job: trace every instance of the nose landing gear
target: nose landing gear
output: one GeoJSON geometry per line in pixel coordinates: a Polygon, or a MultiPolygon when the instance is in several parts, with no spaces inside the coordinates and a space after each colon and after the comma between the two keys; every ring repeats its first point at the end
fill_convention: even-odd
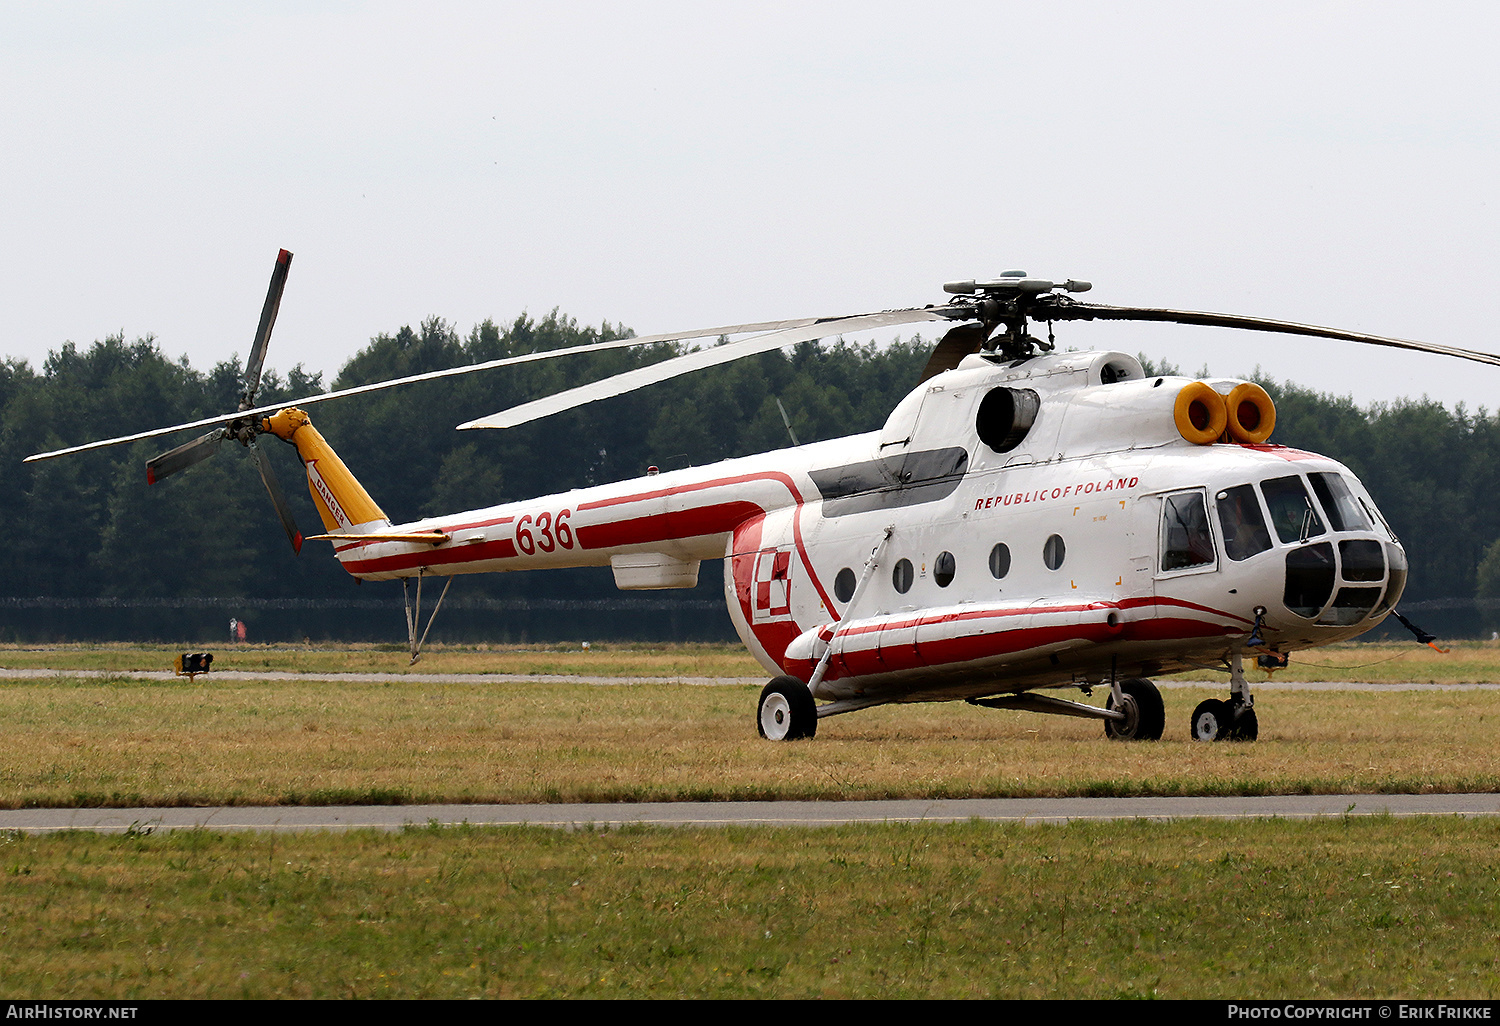
{"type": "Polygon", "coordinates": [[[1232,701],[1210,699],[1199,704],[1193,712],[1190,727],[1192,739],[1202,741],[1229,740],[1255,740],[1258,735],[1258,722],[1253,706],[1232,701]]]}
{"type": "Polygon", "coordinates": [[[1252,741],[1258,738],[1258,722],[1249,685],[1244,676],[1240,653],[1236,652],[1231,657],[1230,700],[1209,699],[1199,704],[1193,712],[1190,724],[1190,734],[1194,740],[1205,741],[1230,740],[1252,741]]]}

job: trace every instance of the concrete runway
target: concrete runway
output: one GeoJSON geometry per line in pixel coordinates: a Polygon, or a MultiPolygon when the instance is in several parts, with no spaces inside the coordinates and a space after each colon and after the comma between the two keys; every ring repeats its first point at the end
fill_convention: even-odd
{"type": "Polygon", "coordinates": [[[873,801],[620,803],[614,804],[460,805],[78,809],[33,809],[0,812],[0,831],[47,833],[68,830],[122,833],[132,830],[173,830],[186,829],[288,831],[370,829],[389,830],[428,825],[526,825],[560,829],[612,828],[633,824],[682,827],[815,827],[862,823],[939,823],[972,820],[1037,824],[1089,820],[1145,819],[1162,821],[1198,817],[1225,819],[1264,818],[1302,819],[1345,816],[1500,816],[1500,794],[1436,794],[1432,795],[1341,795],[1242,797],[968,799],[873,801]]]}

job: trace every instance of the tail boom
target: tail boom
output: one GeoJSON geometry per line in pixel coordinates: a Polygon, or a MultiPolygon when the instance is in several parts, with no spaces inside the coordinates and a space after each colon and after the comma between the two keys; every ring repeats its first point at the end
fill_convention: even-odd
{"type": "Polygon", "coordinates": [[[336,538],[336,554],[350,574],[367,579],[589,566],[613,566],[619,586],[625,589],[690,587],[696,580],[696,562],[720,558],[738,526],[771,510],[800,504],[810,488],[758,455],[718,465],[644,477],[400,525],[357,534],[428,533],[444,536],[439,542],[336,538]]]}
{"type": "Polygon", "coordinates": [[[263,430],[295,445],[307,472],[310,494],[327,531],[331,533],[373,533],[390,527],[389,519],[310,421],[308,415],[300,409],[288,408],[262,421],[263,430]]]}

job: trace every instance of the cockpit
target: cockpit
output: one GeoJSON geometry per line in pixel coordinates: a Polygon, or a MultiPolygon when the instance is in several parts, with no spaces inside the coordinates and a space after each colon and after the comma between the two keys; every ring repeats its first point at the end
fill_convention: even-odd
{"type": "Polygon", "coordinates": [[[1217,570],[1221,552],[1230,567],[1273,559],[1272,550],[1280,551],[1286,572],[1282,604],[1295,617],[1323,626],[1347,627],[1384,613],[1397,603],[1406,583],[1408,566],[1404,551],[1377,508],[1353,489],[1343,474],[1324,470],[1275,476],[1214,491],[1210,507],[1207,489],[1185,490],[1162,496],[1159,569],[1163,576],[1217,570]],[[1217,524],[1219,539],[1217,548],[1210,516],[1217,524]]]}

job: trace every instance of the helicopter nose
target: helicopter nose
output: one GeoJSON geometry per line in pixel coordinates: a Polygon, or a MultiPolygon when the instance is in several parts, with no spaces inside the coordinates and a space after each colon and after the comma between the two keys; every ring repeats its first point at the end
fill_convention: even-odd
{"type": "Polygon", "coordinates": [[[1287,610],[1296,616],[1325,626],[1346,627],[1382,615],[1398,601],[1406,583],[1407,567],[1404,551],[1396,543],[1360,538],[1349,538],[1301,546],[1290,550],[1285,557],[1286,574],[1283,600],[1287,610]]]}

